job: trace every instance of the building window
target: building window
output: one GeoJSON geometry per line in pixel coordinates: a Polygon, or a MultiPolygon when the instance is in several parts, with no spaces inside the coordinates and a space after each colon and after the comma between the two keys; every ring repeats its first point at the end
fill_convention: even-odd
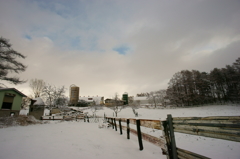
{"type": "Polygon", "coordinates": [[[2,105],[2,109],[11,109],[12,108],[13,98],[14,100],[14,95],[5,95],[3,101],[2,105]]]}

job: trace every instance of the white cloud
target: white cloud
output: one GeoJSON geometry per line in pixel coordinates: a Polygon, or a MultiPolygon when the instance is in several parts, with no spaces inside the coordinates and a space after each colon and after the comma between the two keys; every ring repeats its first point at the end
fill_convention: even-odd
{"type": "MultiPolygon", "coordinates": [[[[112,96],[115,92],[122,93],[127,92],[131,95],[138,93],[162,89],[166,89],[168,81],[173,74],[184,69],[196,69],[202,71],[209,71],[215,67],[223,67],[227,64],[232,64],[239,55],[237,52],[240,34],[240,21],[239,19],[240,13],[239,9],[240,3],[237,1],[226,2],[222,1],[194,1],[190,2],[178,1],[101,1],[94,1],[90,3],[86,1],[76,1],[67,3],[64,1],[53,2],[43,1],[13,1],[0,2],[0,35],[9,39],[12,44],[14,49],[28,56],[24,61],[28,66],[27,71],[19,75],[24,79],[40,78],[51,84],[58,86],[64,85],[68,88],[72,83],[80,86],[81,90],[80,95],[97,95],[112,96]],[[132,49],[130,54],[121,55],[112,49],[123,44],[132,49]]],[[[25,91],[29,91],[28,83],[16,86],[25,91]]]]}

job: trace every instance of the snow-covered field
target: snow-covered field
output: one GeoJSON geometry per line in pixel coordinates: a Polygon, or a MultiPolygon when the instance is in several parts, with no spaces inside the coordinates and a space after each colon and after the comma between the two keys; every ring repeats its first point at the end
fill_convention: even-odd
{"type": "MultiPolygon", "coordinates": [[[[98,128],[99,123],[88,123],[72,121],[70,122],[65,122],[53,121],[47,124],[11,127],[0,129],[0,159],[41,159],[45,158],[70,159],[80,158],[85,159],[110,159],[114,158],[117,159],[128,158],[134,159],[157,158],[159,159],[167,157],[161,154],[161,149],[153,144],[143,141],[144,150],[139,152],[137,137],[132,134],[130,140],[126,139],[126,133],[121,135],[111,128],[98,128]]],[[[240,143],[236,142],[190,135],[185,134],[175,133],[177,147],[195,152],[211,158],[220,159],[240,159],[240,143]]],[[[172,114],[173,117],[194,116],[240,116],[240,106],[223,105],[225,106],[207,106],[191,108],[163,109],[146,109],[144,108],[138,109],[139,118],[156,119],[164,120],[167,116],[167,114],[172,114]]],[[[134,118],[131,108],[125,108],[118,115],[118,117],[123,117],[134,118]]],[[[107,108],[97,111],[97,115],[103,116],[105,112],[106,116],[113,116],[113,111],[107,108]]],[[[158,136],[161,136],[161,131],[143,130],[158,136]]],[[[91,110],[87,110],[91,114],[91,110]]]]}

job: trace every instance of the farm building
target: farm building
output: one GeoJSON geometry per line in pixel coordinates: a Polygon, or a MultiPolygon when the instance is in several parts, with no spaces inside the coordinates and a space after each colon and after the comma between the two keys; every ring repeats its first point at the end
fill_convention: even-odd
{"type": "Polygon", "coordinates": [[[84,96],[80,96],[79,99],[79,101],[82,100],[86,101],[88,104],[89,105],[95,105],[93,104],[100,105],[104,105],[104,97],[102,96],[85,96],[87,97],[84,96]]]}
{"type": "Polygon", "coordinates": [[[0,88],[0,116],[6,116],[15,115],[19,115],[20,109],[21,111],[22,99],[24,97],[26,97],[26,95],[14,88],[0,88]]]}

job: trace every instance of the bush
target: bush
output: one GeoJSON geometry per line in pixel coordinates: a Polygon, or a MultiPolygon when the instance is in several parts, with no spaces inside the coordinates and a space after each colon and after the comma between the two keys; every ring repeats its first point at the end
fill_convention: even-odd
{"type": "Polygon", "coordinates": [[[13,126],[24,126],[37,124],[41,124],[45,123],[39,120],[35,119],[36,118],[32,116],[28,116],[20,115],[18,116],[10,117],[12,116],[4,117],[0,117],[0,128],[8,127],[13,126]]]}

